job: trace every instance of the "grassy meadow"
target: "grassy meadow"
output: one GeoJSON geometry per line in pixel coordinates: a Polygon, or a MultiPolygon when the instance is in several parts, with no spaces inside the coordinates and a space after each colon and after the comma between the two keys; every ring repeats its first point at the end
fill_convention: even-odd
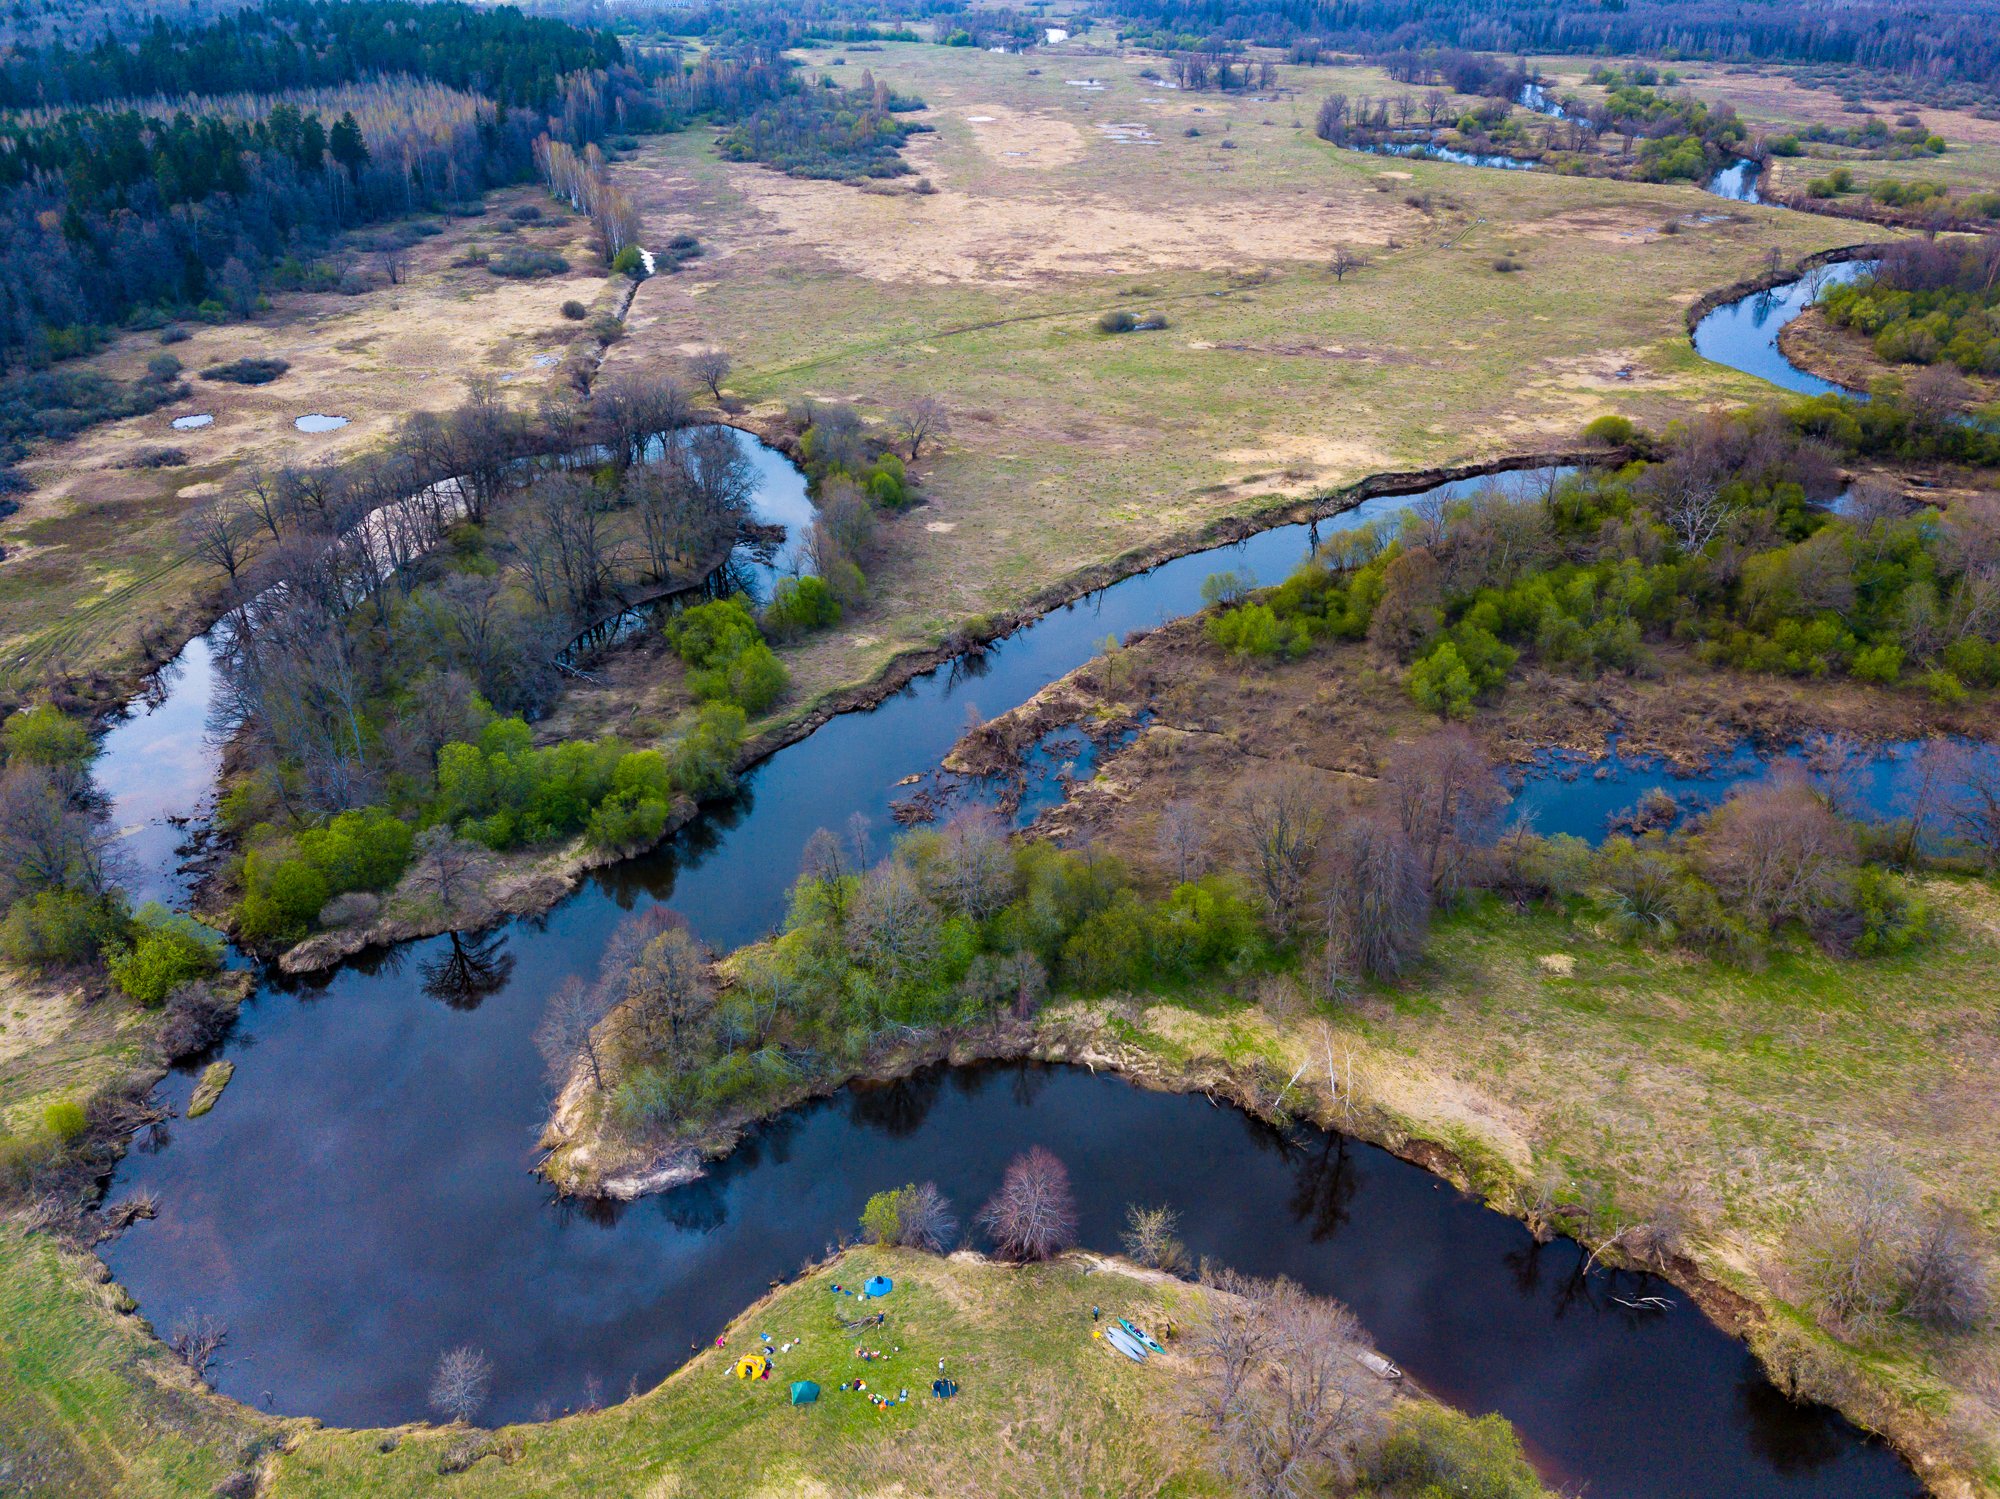
{"type": "Polygon", "coordinates": [[[953,428],[939,456],[917,465],[928,503],[885,527],[869,607],[836,634],[790,652],[800,702],[872,673],[897,651],[936,643],[965,619],[1013,606],[1086,564],[1287,498],[1321,493],[1377,470],[1411,468],[1571,440],[1590,417],[1615,409],[1657,421],[1690,402],[1749,397],[1764,387],[1695,357],[1682,313],[1703,292],[1755,274],[1772,248],[1789,258],[1854,239],[1853,226],[1767,208],[1724,212],[1697,190],[1391,160],[1338,150],[1312,137],[1311,120],[1325,91],[1385,88],[1374,70],[1284,68],[1278,98],[1179,94],[1147,83],[1145,57],[1014,55],[894,43],[872,53],[811,52],[809,64],[856,83],[863,68],[931,106],[907,155],[935,193],[871,192],[717,161],[700,131],[650,141],[615,173],[656,237],[696,231],[710,250],[678,275],[645,282],[605,370],[657,368],[714,345],[734,357],[729,392],[762,420],[805,398],[851,401],[872,416],[928,393],[947,403],[953,428]],[[1166,316],[1167,329],[1111,337],[1095,320],[1114,308],[1166,316]],[[1337,282],[1327,264],[1342,244],[1368,262],[1337,282]]]}

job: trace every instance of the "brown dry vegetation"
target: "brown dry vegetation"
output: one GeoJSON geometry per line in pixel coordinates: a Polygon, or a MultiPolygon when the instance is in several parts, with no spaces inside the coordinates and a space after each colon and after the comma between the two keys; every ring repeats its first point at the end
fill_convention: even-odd
{"type": "Polygon", "coordinates": [[[176,642],[204,624],[201,598],[211,579],[186,562],[176,523],[195,501],[225,485],[240,468],[348,457],[377,446],[406,412],[456,406],[473,376],[498,377],[530,398],[553,386],[556,361],[582,325],[563,320],[557,309],[567,297],[593,301],[604,282],[585,246],[583,221],[549,208],[543,221],[505,234],[505,208],[546,197],[526,188],[490,196],[487,218],[449,222],[444,233],[416,243],[406,282],[351,297],[330,293],[281,293],[253,321],[189,327],[191,338],[163,350],[152,333],[129,334],[81,365],[127,381],[143,373],[147,359],[168,351],[185,365],[191,396],[148,415],[102,426],[38,453],[22,467],[36,487],[0,532],[8,553],[0,571],[0,658],[6,683],[18,692],[52,671],[125,670],[134,665],[146,642],[176,642]],[[570,261],[569,275],[533,281],[504,280],[479,267],[451,265],[471,246],[518,244],[556,249],[570,261]],[[201,368],[247,356],[285,358],[291,370],[269,385],[243,386],[195,378],[201,368]],[[121,466],[141,449],[171,445],[189,454],[186,468],[134,469],[121,466]],[[348,427],[318,436],[296,431],[294,417],[315,412],[346,416],[348,427]],[[174,417],[212,413],[214,424],[191,432],[172,430],[174,417]]]}
{"type": "MultiPolygon", "coordinates": [[[[1835,1171],[1890,1159],[1926,1193],[1969,1212],[1989,1231],[2000,1165],[1988,1128],[2000,1101],[1995,1069],[2000,930],[1991,881],[1932,877],[1923,886],[1939,923],[1935,939],[1904,959],[1843,960],[1792,947],[1744,969],[1633,941],[1605,920],[1487,898],[1437,924],[1416,971],[1328,1006],[1281,982],[1230,1000],[1070,1005],[1052,1024],[1089,1058],[1150,1078],[1212,1086],[1261,1058],[1272,1076],[1317,1067],[1320,1105],[1345,1126],[1409,1150],[1441,1142],[1448,1168],[1530,1218],[1554,1199],[1572,1204],[1596,1237],[1673,1214],[1693,1226],[1680,1279],[1708,1278],[1751,1298],[1751,1338],[1784,1377],[1894,1436],[1944,1494],[1980,1491],[2000,1446],[2000,1331],[1989,1322],[1968,1336],[1887,1327],[1838,1345],[1814,1325],[1792,1263],[1797,1227],[1835,1171]],[[1344,1100],[1323,1086],[1327,1057],[1354,1079],[1344,1100]]],[[[1218,824],[1237,791],[1281,764],[1314,766],[1333,800],[1367,801],[1397,741],[1434,727],[1363,645],[1322,647],[1304,661],[1273,667],[1240,664],[1209,644],[1194,620],[1164,628],[1096,661],[959,744],[957,763],[990,771],[1056,723],[1116,729],[1145,709],[1154,719],[1035,830],[1115,852],[1143,869],[1160,867],[1160,807],[1190,798],[1218,824]]],[[[1623,748],[1693,763],[1746,737],[1782,743],[1823,727],[1881,739],[1940,732],[1995,736],[1993,705],[1942,712],[1906,692],[1735,676],[1667,652],[1660,679],[1586,681],[1530,673],[1471,725],[1501,761],[1553,744],[1597,752],[1616,728],[1623,748]]]]}
{"type": "Polygon", "coordinates": [[[1850,227],[1756,207],[1702,224],[1716,203],[1689,189],[1412,163],[1395,165],[1317,142],[1308,126],[1322,92],[1384,87],[1374,69],[1283,69],[1287,93],[1269,100],[1169,93],[1138,78],[1144,58],[1027,58],[896,44],[866,58],[879,78],[925,97],[936,132],[913,143],[912,160],[938,191],[874,193],[716,161],[699,132],[656,140],[615,171],[655,239],[688,229],[709,247],[682,275],[645,282],[605,369],[670,365],[717,344],[736,360],[729,387],[748,424],[775,431],[788,401],[849,399],[877,417],[920,393],[942,397],[954,422],[945,450],[918,467],[928,504],[886,526],[870,605],[835,633],[787,652],[797,686],[791,710],[881,670],[897,652],[932,647],[970,617],[1005,611],[1082,566],[1290,497],[1323,492],[1377,470],[1472,459],[1561,439],[1607,408],[1658,419],[1690,401],[1748,395],[1761,386],[1693,356],[1681,314],[1702,292],[1746,277],[1773,245],[1789,257],[1852,239],[1850,227]],[[1093,327],[1100,312],[1119,307],[1167,316],[1165,331],[1106,338],[1093,327]],[[1335,243],[1348,243],[1370,263],[1337,285],[1325,263],[1335,243]],[[1515,276],[1490,269],[1503,250],[1527,262],[1515,276]],[[1084,75],[1105,80],[1101,92],[1067,85],[1084,75]]]}

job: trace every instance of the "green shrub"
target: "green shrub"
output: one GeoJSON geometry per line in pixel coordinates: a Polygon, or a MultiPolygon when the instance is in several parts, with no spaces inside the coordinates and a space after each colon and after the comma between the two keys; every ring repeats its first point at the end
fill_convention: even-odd
{"type": "Polygon", "coordinates": [[[1854,872],[1847,895],[1860,927],[1851,947],[1856,955],[1866,957],[1897,955],[1921,944],[1929,936],[1931,920],[1927,904],[1908,883],[1888,871],[1868,865],[1854,872]]]}
{"type": "Polygon", "coordinates": [[[1630,445],[1639,430],[1630,418],[1617,414],[1607,414],[1594,419],[1583,427],[1582,435],[1586,441],[1619,447],[1630,445]]]}
{"type": "Polygon", "coordinates": [[[741,653],[731,662],[726,675],[726,691],[720,695],[737,704],[748,714],[760,714],[776,703],[789,688],[789,674],[770,647],[760,641],[741,653]]]}
{"type": "Polygon", "coordinates": [[[1963,701],[1967,695],[1966,688],[1957,676],[1947,669],[1933,668],[1924,672],[1919,680],[1934,702],[1940,706],[1949,706],[1963,701]]]}
{"type": "Polygon", "coordinates": [[[841,603],[827,583],[821,577],[782,578],[775,587],[771,601],[764,610],[763,621],[766,630],[778,639],[788,639],[831,627],[839,622],[842,614],[841,603]]]}
{"type": "Polygon", "coordinates": [[[1899,677],[1903,662],[1904,652],[1901,645],[1885,643],[1860,650],[1855,654],[1850,669],[1851,675],[1859,680],[1892,685],[1899,677]]]}
{"type": "Polygon", "coordinates": [[[300,857],[323,876],[329,896],[356,890],[383,890],[395,885],[407,865],[415,835],[410,826],[385,808],[373,807],[336,814],[325,827],[302,831],[295,838],[300,857]]]}
{"type": "Polygon", "coordinates": [[[1470,715],[1475,689],[1472,675],[1453,643],[1447,640],[1441,642],[1411,667],[1407,683],[1410,696],[1420,707],[1446,718],[1463,718],[1470,715]]]}
{"type": "Polygon", "coordinates": [[[17,901],[0,924],[0,951],[17,964],[37,968],[90,962],[124,937],[128,917],[116,897],[96,897],[78,891],[42,891],[17,901]]]}
{"type": "Polygon", "coordinates": [[[872,1194],[864,1206],[860,1220],[864,1242],[879,1245],[892,1245],[898,1242],[901,1221],[900,1204],[902,1188],[872,1194]]]}
{"type": "Polygon", "coordinates": [[[322,874],[308,862],[280,848],[253,848],[245,857],[242,880],[243,895],[236,912],[237,927],[245,942],[259,946],[295,943],[309,933],[315,917],[332,895],[322,874]]]}
{"type": "Polygon", "coordinates": [[[664,628],[668,643],[688,666],[700,669],[720,669],[751,644],[762,642],[757,623],[747,604],[737,596],[684,608],[668,620],[664,628]]]}
{"type": "Polygon", "coordinates": [[[114,952],[109,965],[113,982],[134,1001],[151,1008],[163,1004],[170,992],[183,983],[206,976],[220,967],[222,955],[221,942],[215,933],[190,917],[174,913],[154,903],[137,913],[130,942],[114,952]]]}
{"type": "Polygon", "coordinates": [[[610,268],[613,274],[625,275],[635,280],[643,279],[644,271],[644,263],[639,247],[628,245],[619,250],[612,260],[610,268]]]}
{"type": "Polygon", "coordinates": [[[1137,318],[1129,310],[1117,309],[1102,314],[1096,324],[1099,331],[1108,334],[1120,334],[1132,331],[1137,327],[1137,318]]]}
{"type": "Polygon", "coordinates": [[[72,1144],[82,1137],[87,1127],[86,1112],[82,1104],[72,1100],[64,1100],[49,1104],[44,1111],[44,1122],[51,1136],[64,1145],[72,1144]]]}
{"type": "Polygon", "coordinates": [[[253,358],[248,357],[204,368],[200,373],[203,380],[244,385],[261,385],[273,382],[288,371],[289,363],[281,358],[253,358]]]}
{"type": "Polygon", "coordinates": [[[789,687],[789,674],[763,639],[748,605],[738,597],[697,605],[681,611],[666,626],[667,639],[690,669],[687,680],[690,690],[699,701],[730,701],[749,713],[761,713],[775,703],[789,687]]]}
{"type": "Polygon", "coordinates": [[[25,762],[51,768],[72,768],[81,766],[93,757],[95,749],[86,723],[63,713],[51,705],[44,704],[17,712],[8,717],[0,734],[4,739],[7,759],[11,762],[25,762]]]}
{"type": "Polygon", "coordinates": [[[732,704],[711,704],[703,710],[696,724],[676,745],[672,758],[672,777],[675,788],[697,799],[709,799],[722,795],[734,787],[734,766],[741,749],[745,727],[745,711],[732,704]]]}
{"type": "Polygon", "coordinates": [[[1395,1495],[1418,1499],[1449,1495],[1453,1499],[1545,1499],[1545,1491],[1511,1425],[1500,1415],[1472,1418],[1445,1406],[1410,1401],[1398,1407],[1391,1430],[1368,1467],[1371,1480],[1395,1495]]]}
{"type": "Polygon", "coordinates": [[[510,279],[537,279],[567,273],[570,268],[566,259],[559,254],[541,249],[513,248],[492,256],[486,261],[486,268],[493,275],[510,279]]]}
{"type": "Polygon", "coordinates": [[[1304,655],[1310,646],[1310,632],[1299,622],[1281,620],[1269,604],[1258,602],[1244,604],[1211,616],[1204,629],[1211,641],[1234,655],[1264,660],[1291,659],[1304,655]]]}

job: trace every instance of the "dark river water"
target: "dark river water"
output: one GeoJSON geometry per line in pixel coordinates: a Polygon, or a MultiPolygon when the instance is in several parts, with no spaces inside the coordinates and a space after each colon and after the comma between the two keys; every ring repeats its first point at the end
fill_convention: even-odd
{"type": "MultiPolygon", "coordinates": [[[[731,946],[772,929],[807,836],[860,810],[885,832],[895,782],[931,770],[962,730],[968,704],[993,717],[1090,657],[1104,638],[1192,612],[1206,576],[1229,567],[1274,582],[1308,554],[1313,528],[1291,525],[1135,576],[1027,626],[980,657],[928,673],[872,711],[842,715],[748,774],[737,801],[700,820],[659,854],[611,868],[544,917],[513,922],[475,941],[438,938],[372,953],[312,982],[268,981],[224,1047],[240,1066],[215,1113],[138,1140],[113,1188],[155,1190],[161,1215],[105,1246],[105,1259],[158,1326],[195,1307],[231,1328],[217,1384],[248,1403],[351,1425],[416,1419],[438,1351],[471,1340],[495,1359],[495,1420],[578,1403],[593,1380],[613,1395],[658,1380],[745,1303],[853,1225],[867,1193],[911,1179],[935,1178],[969,1215],[1015,1151],[1039,1140],[1065,1157],[1085,1207],[1085,1242],[1110,1249],[1127,1201],[1166,1200],[1182,1209],[1190,1247],[1258,1274],[1284,1272],[1351,1303],[1383,1350],[1456,1404],[1507,1414],[1549,1474],[1601,1496],[1915,1494],[1917,1485],[1893,1456],[1826,1411],[1791,1406],[1760,1376],[1746,1352],[1672,1292],[1665,1313],[1624,1308],[1640,1284],[1601,1272],[1581,1279],[1574,1245],[1535,1246],[1525,1230],[1378,1151],[1310,1131],[1287,1142],[1235,1111],[1066,1071],[1013,1069],[930,1075],[897,1088],[847,1092],[774,1121],[704,1181],[615,1211],[559,1205],[530,1172],[546,1099],[529,1038],[547,995],[567,976],[591,970],[611,928],[628,910],[667,901],[713,944],[731,946]]],[[[101,777],[128,788],[118,807],[172,806],[165,784],[138,789],[127,756],[148,757],[144,725],[157,722],[190,808],[212,772],[184,742],[185,718],[172,700],[110,741],[101,777]]],[[[1319,527],[1321,535],[1408,503],[1387,497],[1319,527]]],[[[162,1090],[178,1108],[193,1088],[184,1072],[162,1090]]]]}

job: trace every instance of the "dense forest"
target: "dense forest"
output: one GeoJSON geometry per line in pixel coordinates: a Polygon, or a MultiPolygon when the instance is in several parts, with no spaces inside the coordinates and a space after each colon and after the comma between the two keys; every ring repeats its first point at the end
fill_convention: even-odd
{"type": "Polygon", "coordinates": [[[385,74],[404,74],[471,90],[507,106],[538,107],[554,96],[564,75],[623,62],[623,47],[612,35],[525,16],[511,7],[489,8],[460,3],[420,4],[410,0],[269,0],[265,4],[194,26],[172,26],[160,20],[132,46],[107,39],[83,51],[57,45],[19,50],[0,60],[0,106],[72,105],[151,96],[272,93],[333,86],[385,74]]]}
{"type": "Polygon", "coordinates": [[[1499,8],[1453,0],[1119,0],[1114,9],[1150,33],[1190,48],[1211,37],[1283,47],[1308,57],[1327,48],[1373,52],[1402,47],[1453,47],[1503,53],[1640,53],[1671,57],[1790,61],[1881,69],[1938,81],[1963,80],[1985,87],[2000,71],[2000,36],[1992,25],[2000,10],[1988,0],[1951,0],[1943,5],[1915,8],[1873,0],[1833,9],[1799,3],[1776,3],[1751,9],[1711,0],[1629,0],[1589,7],[1544,0],[1499,8]]]}
{"type": "Polygon", "coordinates": [[[254,308],[262,275],[292,252],[354,225],[475,198],[485,188],[529,175],[535,136],[548,131],[583,141],[659,112],[615,39],[508,11],[378,0],[333,6],[274,0],[267,6],[185,29],[156,24],[133,49],[107,41],[81,53],[60,47],[14,51],[0,63],[0,99],[23,108],[0,125],[0,367],[37,366],[93,348],[105,327],[149,312],[155,325],[177,310],[239,316],[254,308]]]}

